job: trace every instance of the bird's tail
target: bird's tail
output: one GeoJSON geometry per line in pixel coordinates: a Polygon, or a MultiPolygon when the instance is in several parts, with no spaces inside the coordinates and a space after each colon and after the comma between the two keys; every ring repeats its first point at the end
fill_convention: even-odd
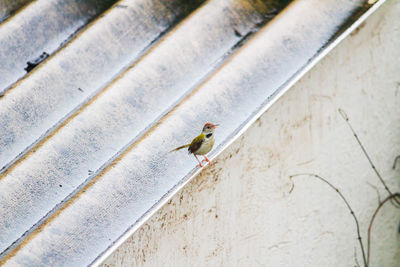
{"type": "Polygon", "coordinates": [[[183,148],[189,147],[190,145],[191,144],[188,144],[181,146],[174,149],[169,152],[172,152],[177,151],[183,148]]]}

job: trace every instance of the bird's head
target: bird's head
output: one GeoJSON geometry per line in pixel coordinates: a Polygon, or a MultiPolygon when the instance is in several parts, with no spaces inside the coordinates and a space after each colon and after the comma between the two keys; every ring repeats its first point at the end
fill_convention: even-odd
{"type": "Polygon", "coordinates": [[[205,124],[203,128],[203,133],[207,135],[207,134],[212,133],[213,133],[216,127],[220,125],[216,124],[214,124],[210,122],[209,122],[205,123],[205,124]]]}

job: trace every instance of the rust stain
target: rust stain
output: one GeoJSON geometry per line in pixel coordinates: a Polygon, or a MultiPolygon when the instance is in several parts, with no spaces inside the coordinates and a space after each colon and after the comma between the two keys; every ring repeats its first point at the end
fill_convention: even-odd
{"type": "Polygon", "coordinates": [[[365,20],[364,22],[359,25],[354,31],[350,33],[350,36],[354,36],[358,34],[360,30],[364,28],[366,24],[365,20]]]}

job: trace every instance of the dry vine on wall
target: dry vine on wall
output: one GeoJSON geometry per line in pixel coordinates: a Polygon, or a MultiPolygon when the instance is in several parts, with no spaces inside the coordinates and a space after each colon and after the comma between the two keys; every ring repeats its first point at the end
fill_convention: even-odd
{"type": "MultiPolygon", "coordinates": [[[[337,187],[332,184],[326,179],[317,174],[311,173],[302,173],[291,175],[290,178],[291,180],[296,177],[302,176],[306,176],[314,178],[320,180],[326,184],[337,193],[339,197],[343,200],[355,222],[358,240],[359,245],[361,250],[363,262],[364,267],[368,267],[370,262],[371,242],[371,233],[373,224],[376,217],[383,205],[389,202],[397,208],[400,208],[400,192],[392,192],[387,185],[372,161],[365,148],[361,142],[352,126],[349,121],[349,118],[345,112],[341,109],[338,110],[340,114],[347,124],[352,132],[354,136],[361,148],[365,156],[369,162],[376,175],[384,187],[388,194],[383,200],[379,199],[379,203],[372,216],[369,223],[367,238],[366,247],[364,242],[361,237],[360,228],[360,224],[356,214],[345,197],[337,187]]],[[[400,156],[397,156],[394,161],[392,169],[395,169],[397,164],[400,160],[400,156]]],[[[290,189],[290,193],[294,190],[294,184],[292,180],[292,188],[290,189]]],[[[355,258],[356,266],[360,266],[356,256],[355,258]]],[[[400,231],[400,224],[399,226],[399,233],[400,231]]]]}

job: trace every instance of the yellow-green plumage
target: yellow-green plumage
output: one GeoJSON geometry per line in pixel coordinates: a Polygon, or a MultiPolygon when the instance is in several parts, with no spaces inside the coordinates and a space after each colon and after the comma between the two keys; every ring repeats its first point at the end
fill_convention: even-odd
{"type": "Polygon", "coordinates": [[[209,139],[207,139],[205,134],[201,133],[200,135],[193,139],[191,143],[179,147],[171,151],[176,151],[184,148],[189,147],[188,149],[189,153],[192,153],[196,155],[202,155],[206,154],[211,150],[213,146],[215,141],[214,136],[209,139]]]}
{"type": "Polygon", "coordinates": [[[202,133],[194,139],[190,145],[188,151],[189,149],[189,152],[194,154],[197,155],[204,155],[211,151],[212,148],[215,140],[213,136],[209,137],[211,138],[206,138],[206,134],[202,133]]]}
{"type": "Polygon", "coordinates": [[[212,162],[204,155],[211,151],[213,147],[215,141],[213,133],[214,133],[214,129],[218,126],[217,124],[207,123],[203,126],[203,130],[201,134],[192,140],[193,141],[189,144],[184,145],[177,148],[171,151],[175,151],[188,147],[189,154],[190,153],[194,154],[196,158],[199,162],[199,165],[202,166],[201,162],[198,159],[196,155],[200,155],[204,156],[207,161],[212,162]]]}

